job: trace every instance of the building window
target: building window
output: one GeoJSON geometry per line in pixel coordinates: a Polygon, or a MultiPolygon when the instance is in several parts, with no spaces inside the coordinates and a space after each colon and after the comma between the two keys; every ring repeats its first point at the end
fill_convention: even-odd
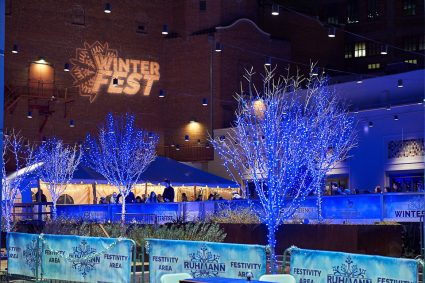
{"type": "Polygon", "coordinates": [[[331,16],[327,18],[327,23],[329,24],[338,25],[339,23],[338,16],[331,16]]]}
{"type": "Polygon", "coordinates": [[[60,196],[59,197],[57,201],[58,204],[74,204],[74,200],[73,199],[70,195],[66,194],[64,194],[60,196]]]}
{"type": "Polygon", "coordinates": [[[421,36],[418,41],[419,41],[418,48],[420,50],[425,50],[425,37],[423,36],[421,36]]]}
{"type": "Polygon", "coordinates": [[[345,50],[344,57],[346,59],[353,58],[353,49],[351,44],[349,44],[345,46],[345,50]]]}
{"type": "Polygon", "coordinates": [[[355,43],[354,50],[354,57],[365,57],[366,55],[366,44],[363,42],[357,42],[359,43],[355,43]]]}
{"type": "Polygon", "coordinates": [[[371,64],[368,64],[368,68],[369,70],[380,69],[380,63],[375,63],[371,64]]]}
{"type": "Polygon", "coordinates": [[[147,34],[147,27],[146,23],[142,22],[138,21],[140,22],[136,22],[136,32],[140,34],[147,34]]]}
{"type": "Polygon", "coordinates": [[[412,64],[417,64],[417,59],[408,59],[403,62],[407,63],[412,64]]]}
{"type": "Polygon", "coordinates": [[[357,0],[350,0],[347,7],[347,23],[358,23],[359,21],[359,17],[358,4],[357,0]]]}
{"type": "Polygon", "coordinates": [[[416,15],[416,0],[403,0],[403,11],[404,15],[409,16],[416,15]]]}
{"type": "Polygon", "coordinates": [[[367,56],[375,56],[380,54],[380,46],[377,44],[373,42],[369,42],[367,45],[367,56]]]}
{"type": "Polygon", "coordinates": [[[6,0],[5,5],[5,15],[11,15],[12,9],[12,0],[6,0]]]}
{"type": "Polygon", "coordinates": [[[72,8],[72,16],[71,23],[75,25],[85,25],[85,12],[82,6],[76,5],[75,4],[72,8]]]}
{"type": "Polygon", "coordinates": [[[207,5],[206,0],[200,0],[199,3],[199,10],[202,11],[206,11],[207,7],[207,5]]]}
{"type": "Polygon", "coordinates": [[[404,50],[409,51],[413,51],[417,49],[417,38],[414,37],[404,38],[403,46],[404,50]]]}
{"type": "Polygon", "coordinates": [[[378,6],[377,0],[368,0],[368,13],[367,15],[368,19],[373,20],[371,19],[376,19],[378,18],[380,14],[378,6]]]}

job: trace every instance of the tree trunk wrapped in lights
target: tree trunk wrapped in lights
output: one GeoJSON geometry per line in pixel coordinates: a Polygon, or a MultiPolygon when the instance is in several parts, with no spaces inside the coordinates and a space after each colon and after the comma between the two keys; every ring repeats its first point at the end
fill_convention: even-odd
{"type": "Polygon", "coordinates": [[[56,220],[57,214],[56,205],[58,199],[65,191],[69,183],[73,177],[73,175],[79,164],[81,159],[81,152],[78,145],[69,146],[64,144],[62,140],[54,139],[49,139],[41,144],[36,153],[36,160],[42,164],[37,171],[39,178],[43,181],[47,183],[47,188],[51,196],[53,204],[52,213],[52,218],[56,220]]]}
{"type": "Polygon", "coordinates": [[[238,104],[234,126],[226,136],[217,137],[211,141],[222,159],[227,170],[235,181],[245,180],[247,187],[248,179],[252,180],[261,205],[257,212],[268,229],[268,244],[271,250],[271,271],[276,272],[276,241],[275,234],[279,226],[296,212],[302,202],[311,192],[319,190],[325,176],[337,162],[346,158],[348,151],[355,145],[356,137],[354,121],[345,108],[337,99],[331,88],[326,85],[326,78],[321,75],[317,76],[312,74],[306,78],[299,75],[293,76],[288,75],[284,76],[276,76],[275,69],[266,68],[261,89],[256,88],[253,82],[254,72],[248,71],[244,77],[247,81],[247,91],[242,90],[236,97],[238,104]],[[300,86],[306,86],[306,90],[300,86]]]}
{"type": "Polygon", "coordinates": [[[131,191],[134,185],[141,181],[141,175],[156,157],[156,148],[159,138],[158,136],[145,130],[136,128],[134,124],[135,117],[129,114],[119,117],[115,117],[111,114],[108,114],[106,124],[101,127],[97,138],[88,135],[85,142],[84,147],[85,154],[83,159],[85,164],[102,175],[109,183],[118,188],[122,198],[122,207],[121,220],[123,224],[125,220],[125,199],[131,191]]]}
{"type": "Polygon", "coordinates": [[[2,211],[5,222],[7,232],[11,231],[12,214],[15,201],[18,193],[23,191],[27,187],[24,187],[25,179],[32,170],[38,166],[34,162],[33,147],[18,133],[12,130],[10,133],[4,134],[3,139],[2,166],[2,211]],[[8,175],[7,176],[6,167],[9,166],[15,170],[15,173],[8,175]]]}

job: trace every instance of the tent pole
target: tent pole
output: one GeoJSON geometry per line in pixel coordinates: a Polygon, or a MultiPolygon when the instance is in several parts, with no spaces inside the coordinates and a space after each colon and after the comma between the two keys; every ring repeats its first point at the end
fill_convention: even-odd
{"type": "MultiPolygon", "coordinates": [[[[0,130],[1,134],[0,145],[0,152],[3,152],[3,148],[4,144],[3,145],[4,129],[4,58],[5,36],[5,1],[0,1],[0,34],[1,32],[0,39],[0,130]]],[[[2,212],[3,206],[3,199],[2,192],[3,188],[1,183],[0,186],[0,243],[0,252],[2,248],[2,234],[3,228],[1,223],[3,218],[2,212]]],[[[2,176],[2,179],[6,176],[2,176]]]]}
{"type": "Polygon", "coordinates": [[[38,184],[37,189],[38,195],[36,201],[37,203],[38,201],[38,220],[41,221],[42,221],[42,208],[40,204],[41,202],[41,181],[42,180],[38,179],[38,184]]]}
{"type": "Polygon", "coordinates": [[[98,202],[97,198],[96,183],[94,183],[92,184],[93,198],[93,204],[97,204],[98,202]]]}

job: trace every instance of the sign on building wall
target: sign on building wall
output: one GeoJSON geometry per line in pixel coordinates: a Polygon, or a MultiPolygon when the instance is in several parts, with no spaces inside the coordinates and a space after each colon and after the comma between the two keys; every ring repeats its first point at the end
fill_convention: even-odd
{"type": "Polygon", "coordinates": [[[109,43],[102,43],[96,41],[92,44],[84,42],[84,48],[77,48],[75,58],[71,58],[70,61],[72,63],[71,74],[74,79],[74,86],[78,86],[80,95],[89,97],[90,102],[94,102],[100,93],[105,93],[113,95],[135,95],[139,93],[145,96],[149,95],[151,91],[153,83],[160,79],[160,66],[158,62],[145,60],[137,58],[125,58],[119,57],[118,50],[109,48],[109,43]],[[118,79],[118,84],[114,86],[114,79],[118,79]]]}
{"type": "Polygon", "coordinates": [[[384,220],[390,221],[405,222],[419,222],[420,218],[424,216],[425,208],[425,199],[423,194],[405,193],[407,194],[392,194],[384,195],[384,202],[383,216],[384,220]]]}

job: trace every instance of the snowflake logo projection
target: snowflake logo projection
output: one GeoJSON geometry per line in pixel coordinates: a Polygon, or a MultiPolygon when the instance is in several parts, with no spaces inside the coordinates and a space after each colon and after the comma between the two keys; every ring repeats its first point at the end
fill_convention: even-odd
{"type": "Polygon", "coordinates": [[[81,96],[88,96],[91,104],[96,98],[98,92],[93,90],[94,85],[98,74],[100,69],[98,65],[98,60],[95,58],[103,57],[118,58],[118,51],[114,49],[109,49],[108,43],[101,44],[98,40],[92,44],[85,42],[84,44],[84,48],[77,48],[76,52],[76,56],[70,60],[73,65],[71,70],[71,74],[74,79],[74,86],[79,87],[79,92],[81,96]]]}
{"type": "Polygon", "coordinates": [[[424,206],[423,198],[419,197],[417,197],[408,203],[408,209],[411,210],[419,210],[421,211],[425,209],[425,204],[424,206]]]}
{"type": "Polygon", "coordinates": [[[202,245],[200,249],[195,253],[189,254],[190,260],[186,265],[190,267],[190,272],[192,276],[198,278],[217,277],[220,272],[225,272],[225,264],[219,262],[220,256],[212,253],[206,246],[207,245],[202,245]]]}
{"type": "Polygon", "coordinates": [[[26,247],[23,251],[23,257],[25,261],[25,263],[30,269],[33,273],[34,274],[36,274],[36,270],[38,262],[38,254],[39,252],[37,240],[36,238],[33,238],[31,242],[26,245],[26,247]]]}
{"type": "Polygon", "coordinates": [[[73,252],[69,256],[72,264],[72,268],[76,270],[85,278],[91,271],[96,269],[95,266],[100,263],[100,256],[93,256],[96,252],[95,248],[90,247],[84,239],[77,247],[73,247],[73,252]]]}
{"type": "Polygon", "coordinates": [[[357,265],[353,264],[353,262],[350,256],[348,256],[344,263],[339,266],[335,266],[332,268],[334,273],[333,275],[336,276],[354,278],[365,278],[366,274],[366,270],[358,267],[357,265]]]}

